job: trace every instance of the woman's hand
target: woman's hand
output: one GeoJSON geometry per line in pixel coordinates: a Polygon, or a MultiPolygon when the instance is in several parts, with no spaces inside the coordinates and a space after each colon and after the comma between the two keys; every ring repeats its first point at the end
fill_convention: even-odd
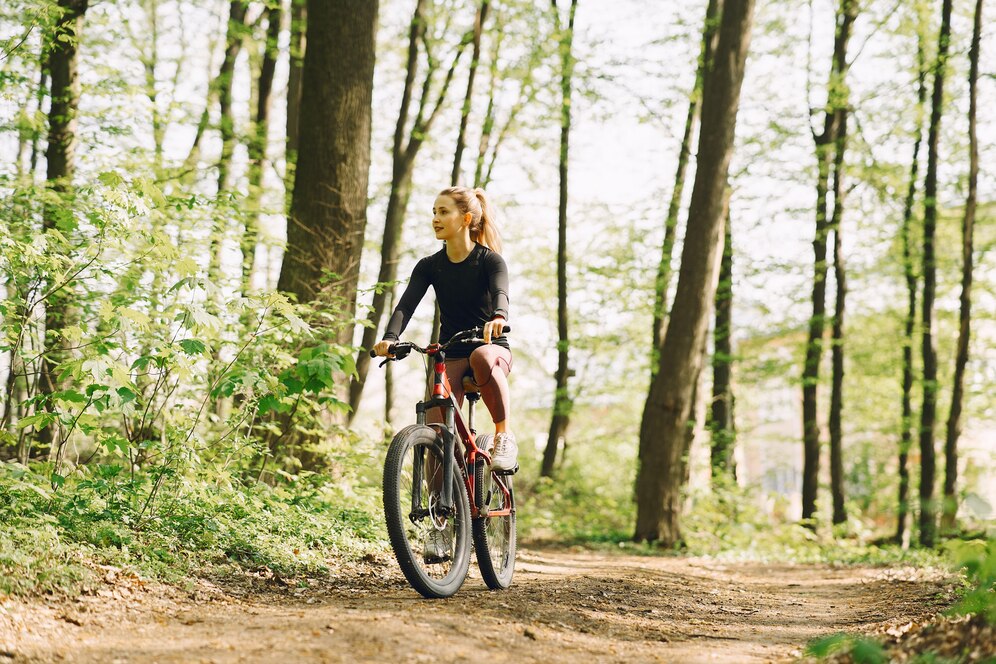
{"type": "Polygon", "coordinates": [[[483,339],[486,344],[490,344],[493,338],[497,338],[503,336],[503,329],[506,323],[505,319],[499,316],[483,325],[483,339]]]}
{"type": "Polygon", "coordinates": [[[377,356],[389,356],[393,357],[393,355],[389,355],[389,348],[395,342],[388,340],[381,340],[374,345],[373,350],[377,356]]]}

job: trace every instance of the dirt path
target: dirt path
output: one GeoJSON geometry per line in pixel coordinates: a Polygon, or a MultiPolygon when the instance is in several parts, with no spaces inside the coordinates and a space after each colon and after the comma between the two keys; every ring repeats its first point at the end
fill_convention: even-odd
{"type": "Polygon", "coordinates": [[[28,605],[8,600],[0,603],[0,662],[280,662],[469,662],[496,655],[509,662],[767,662],[793,658],[810,638],[838,631],[880,631],[931,615],[951,601],[945,581],[910,570],[726,563],[696,559],[643,557],[546,550],[521,551],[513,588],[503,593],[488,592],[479,577],[472,576],[452,600],[425,601],[408,588],[391,560],[374,560],[339,572],[334,580],[291,588],[263,572],[240,586],[222,588],[204,581],[186,590],[153,585],[108,568],[105,586],[74,602],[28,605]]]}

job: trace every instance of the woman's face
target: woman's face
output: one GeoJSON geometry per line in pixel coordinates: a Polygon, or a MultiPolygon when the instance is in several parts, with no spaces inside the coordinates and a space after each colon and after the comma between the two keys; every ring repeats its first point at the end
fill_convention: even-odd
{"type": "Polygon", "coordinates": [[[443,241],[459,236],[469,225],[469,221],[465,214],[461,214],[454,201],[450,196],[441,195],[436,198],[433,209],[433,218],[432,223],[436,238],[443,241]]]}

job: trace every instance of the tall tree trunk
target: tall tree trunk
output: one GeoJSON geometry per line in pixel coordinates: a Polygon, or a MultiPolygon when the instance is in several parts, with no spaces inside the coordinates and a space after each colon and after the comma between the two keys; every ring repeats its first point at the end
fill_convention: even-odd
{"type": "Polygon", "coordinates": [[[466,133],[472,106],[473,88],[480,59],[481,51],[482,28],[488,12],[490,0],[481,0],[476,15],[473,29],[472,48],[472,57],[468,73],[467,85],[462,107],[453,165],[450,181],[452,186],[457,186],[460,182],[462,156],[466,145],[466,133]]]}
{"type": "Polygon", "coordinates": [[[302,92],[302,79],[303,65],[307,42],[307,0],[290,0],[290,33],[288,82],[286,104],[286,128],[285,169],[284,176],[286,207],[289,214],[291,204],[295,170],[299,145],[300,117],[300,107],[302,92]]]}
{"type": "MultiPolygon", "coordinates": [[[[377,282],[382,284],[395,282],[397,275],[400,239],[407,207],[410,198],[415,160],[436,119],[446,97],[460,59],[467,44],[473,39],[473,31],[466,34],[459,44],[436,97],[432,102],[432,79],[439,66],[438,62],[427,53],[428,63],[415,120],[409,134],[405,134],[412,100],[419,59],[418,44],[422,42],[426,26],[425,0],[418,0],[410,26],[406,77],[392,148],[393,166],[391,186],[385,219],[384,235],[381,247],[381,259],[377,282]]],[[[355,361],[356,371],[349,388],[350,422],[358,410],[371,360],[367,351],[374,345],[386,307],[387,289],[383,288],[375,292],[367,325],[364,329],[360,349],[355,361]]]]}
{"type": "Polygon", "coordinates": [[[571,107],[574,58],[572,50],[577,0],[570,0],[566,27],[559,27],[561,22],[557,0],[552,0],[552,8],[559,30],[559,49],[561,60],[561,121],[559,167],[559,200],[557,270],[558,294],[558,365],[555,377],[556,382],[550,428],[541,466],[541,476],[549,477],[553,475],[559,441],[563,438],[568,427],[572,408],[572,400],[568,390],[568,380],[570,375],[567,294],[567,227],[569,144],[571,125],[571,107]]]}
{"type": "Polygon", "coordinates": [[[901,427],[898,460],[898,471],[899,479],[896,542],[902,544],[906,538],[906,527],[909,509],[909,488],[910,480],[908,459],[913,439],[912,389],[914,380],[913,361],[914,332],[917,306],[917,277],[911,247],[911,228],[919,168],[919,156],[923,133],[922,110],[926,100],[926,78],[927,72],[923,32],[918,30],[918,46],[917,125],[909,180],[900,231],[904,275],[907,289],[908,303],[904,326],[902,365],[901,427]]]}
{"type": "MultiPolygon", "coordinates": [[[[219,103],[219,128],[222,141],[221,153],[218,162],[217,194],[220,199],[228,190],[230,182],[231,159],[235,144],[234,121],[232,113],[232,91],[235,66],[242,44],[244,36],[246,13],[246,0],[232,0],[230,4],[225,53],[218,76],[215,81],[216,93],[219,103]]],[[[209,245],[209,262],[208,279],[215,282],[220,275],[222,247],[227,229],[227,214],[216,214],[209,245]]]]}
{"type": "Polygon", "coordinates": [[[732,326],[733,271],[732,228],[730,213],[727,209],[724,237],[724,246],[715,298],[714,349],[712,360],[713,380],[712,397],[709,421],[711,433],[711,474],[713,478],[726,477],[736,480],[736,468],[733,454],[735,442],[734,401],[731,382],[732,352],[731,334],[732,326]]]}
{"type": "Polygon", "coordinates": [[[928,134],[928,159],[924,186],[925,198],[923,250],[922,346],[923,368],[923,399],[919,438],[921,454],[919,540],[923,547],[933,547],[935,541],[937,508],[934,497],[934,489],[936,466],[934,442],[937,390],[937,363],[933,340],[933,310],[936,286],[935,239],[937,212],[937,180],[940,127],[943,110],[943,89],[950,39],[950,24],[953,0],[943,0],[937,57],[934,69],[930,122],[928,134]]]}
{"type": "Polygon", "coordinates": [[[812,315],[810,319],[803,374],[803,433],[804,455],[802,498],[802,518],[809,521],[815,517],[820,461],[820,432],[817,401],[820,367],[822,359],[826,309],[827,237],[829,229],[828,200],[829,183],[841,115],[835,111],[846,104],[846,88],[844,82],[847,66],[846,55],[851,29],[857,10],[856,0],[841,0],[837,12],[834,48],[830,76],[827,88],[828,97],[824,115],[824,125],[821,135],[814,134],[818,171],[816,187],[816,231],[813,243],[814,253],[814,275],[812,293],[812,315]],[[843,100],[838,96],[845,91],[843,100]]]}
{"type": "MultiPolygon", "coordinates": [[[[45,95],[49,92],[49,88],[47,64],[44,53],[41,59],[39,85],[36,97],[37,106],[36,110],[40,113],[43,106],[45,95]]],[[[41,134],[41,130],[37,128],[32,130],[31,143],[31,149],[29,161],[29,177],[31,182],[34,183],[37,170],[37,164],[41,134]]]]}
{"type": "Polygon", "coordinates": [[[831,227],[834,239],[833,248],[833,267],[836,287],[835,298],[835,309],[832,324],[832,372],[829,420],[831,489],[832,501],[832,522],[837,525],[847,521],[845,503],[842,426],[844,362],[844,324],[846,300],[846,272],[841,228],[844,200],[843,178],[847,133],[847,106],[836,109],[841,115],[838,125],[834,163],[833,187],[834,203],[831,227]]]}
{"type": "Polygon", "coordinates": [[[951,408],[946,427],[944,496],[941,521],[941,532],[950,532],[955,529],[958,504],[957,492],[958,462],[957,445],[961,430],[961,418],[964,395],[964,376],[969,354],[971,311],[971,292],[973,277],[973,247],[974,225],[977,203],[977,188],[979,165],[979,153],[976,126],[977,104],[977,83],[979,66],[983,0],[976,0],[972,41],[970,50],[969,95],[969,129],[970,159],[967,197],[962,224],[962,256],[963,264],[960,299],[959,327],[951,408]]]}
{"type": "Polygon", "coordinates": [[[636,541],[658,541],[661,546],[670,547],[680,542],[681,492],[684,480],[683,456],[693,393],[703,362],[703,349],[723,251],[724,224],[729,198],[727,180],[730,160],[733,152],[737,111],[750,38],[754,0],[727,4],[722,13],[714,62],[704,78],[702,104],[702,124],[712,130],[700,133],[697,165],[689,211],[688,231],[684,243],[676,295],[660,358],[660,369],[651,383],[641,424],[641,446],[648,452],[638,471],[636,541]]]}
{"type": "MultiPolygon", "coordinates": [[[[84,15],[88,7],[88,0],[59,0],[58,5],[62,14],[58,19],[46,53],[48,69],[51,76],[48,145],[46,153],[47,167],[46,178],[50,189],[63,198],[59,206],[47,205],[44,212],[43,227],[46,231],[56,229],[62,206],[70,206],[77,140],[77,116],[80,92],[78,73],[78,49],[84,15]]],[[[56,369],[67,358],[60,332],[72,323],[72,302],[67,287],[50,296],[45,305],[45,351],[40,360],[38,387],[39,394],[48,396],[58,390],[56,369]]],[[[39,431],[38,439],[41,444],[54,450],[53,426],[39,431]]],[[[51,409],[51,404],[47,403],[46,408],[51,409]]]]}
{"type": "Polygon", "coordinates": [[[242,256],[242,292],[246,294],[252,292],[252,278],[259,233],[258,231],[263,191],[263,180],[269,129],[269,122],[272,88],[278,54],[278,42],[282,17],[282,8],[279,4],[267,9],[267,30],[263,56],[259,74],[257,100],[251,136],[248,145],[249,160],[247,212],[244,231],[241,244],[242,256]]]}
{"type": "MultiPolygon", "coordinates": [[[[373,77],[378,6],[377,0],[347,0],[331,3],[320,0],[308,0],[308,48],[305,55],[300,116],[300,146],[287,235],[287,244],[277,289],[295,295],[301,303],[321,298],[332,306],[342,321],[353,317],[365,226],[370,153],[373,77]],[[322,283],[327,274],[337,275],[331,285],[322,283]]],[[[339,344],[351,343],[352,327],[344,324],[337,334],[339,344]]]]}
{"type": "Polygon", "coordinates": [[[703,38],[693,88],[690,95],[683,135],[679,151],[677,168],[666,220],[662,251],[655,282],[655,300],[653,313],[651,374],[656,373],[660,348],[666,328],[667,310],[667,296],[672,272],[672,259],[679,214],[693,138],[698,124],[703,77],[711,62],[718,33],[717,17],[722,8],[722,0],[709,0],[703,30],[703,38]]]}

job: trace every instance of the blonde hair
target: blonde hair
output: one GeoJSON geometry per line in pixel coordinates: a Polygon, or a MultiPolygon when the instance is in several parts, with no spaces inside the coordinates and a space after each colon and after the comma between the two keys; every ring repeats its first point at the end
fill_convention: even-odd
{"type": "Polygon", "coordinates": [[[472,218],[469,227],[472,240],[500,254],[502,249],[502,242],[494,211],[484,190],[480,188],[471,189],[466,187],[454,186],[442,190],[438,195],[450,197],[454,202],[458,210],[462,214],[470,213],[472,218]]]}

